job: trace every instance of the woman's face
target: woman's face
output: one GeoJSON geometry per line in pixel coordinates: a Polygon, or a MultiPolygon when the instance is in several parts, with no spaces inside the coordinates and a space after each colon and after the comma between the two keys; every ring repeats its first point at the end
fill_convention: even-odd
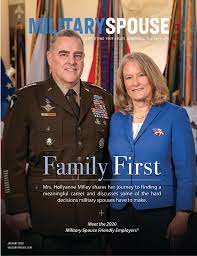
{"type": "Polygon", "coordinates": [[[146,75],[141,69],[137,63],[133,60],[132,60],[123,66],[123,74],[124,82],[127,93],[130,97],[133,102],[143,102],[141,101],[148,102],[146,101],[150,102],[151,101],[153,92],[152,93],[152,88],[149,81],[147,76],[146,75]]]}

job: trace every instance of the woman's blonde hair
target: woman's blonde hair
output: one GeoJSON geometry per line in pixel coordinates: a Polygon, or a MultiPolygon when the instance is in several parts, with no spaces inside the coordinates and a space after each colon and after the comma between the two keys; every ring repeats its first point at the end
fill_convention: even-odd
{"type": "Polygon", "coordinates": [[[153,96],[151,102],[152,105],[158,105],[168,101],[168,88],[166,82],[166,81],[160,70],[153,60],[150,57],[143,53],[139,52],[132,52],[132,53],[125,55],[121,61],[118,71],[117,84],[115,90],[115,103],[118,108],[119,111],[126,114],[133,110],[133,105],[131,100],[128,94],[127,93],[124,82],[123,70],[125,65],[126,64],[132,60],[133,60],[138,64],[141,69],[146,75],[152,88],[153,94],[153,96]]]}

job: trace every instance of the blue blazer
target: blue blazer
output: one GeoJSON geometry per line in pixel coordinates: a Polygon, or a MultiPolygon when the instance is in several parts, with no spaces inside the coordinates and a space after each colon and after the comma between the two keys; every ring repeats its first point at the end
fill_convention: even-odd
{"type": "Polygon", "coordinates": [[[177,211],[186,210],[192,210],[194,206],[195,190],[195,152],[194,141],[188,116],[186,110],[170,103],[165,103],[158,106],[152,106],[136,138],[133,141],[132,130],[132,118],[131,114],[123,114],[119,112],[113,114],[110,123],[109,146],[109,150],[112,163],[111,188],[112,195],[111,202],[111,207],[117,209],[121,209],[130,201],[136,209],[148,209],[175,206],[177,211]]]}

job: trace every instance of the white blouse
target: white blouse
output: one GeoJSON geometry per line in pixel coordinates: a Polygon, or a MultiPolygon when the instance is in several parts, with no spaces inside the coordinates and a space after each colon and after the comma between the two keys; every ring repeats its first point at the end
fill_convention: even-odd
{"type": "Polygon", "coordinates": [[[140,130],[143,123],[133,123],[132,131],[133,135],[133,139],[135,139],[137,136],[140,130]]]}

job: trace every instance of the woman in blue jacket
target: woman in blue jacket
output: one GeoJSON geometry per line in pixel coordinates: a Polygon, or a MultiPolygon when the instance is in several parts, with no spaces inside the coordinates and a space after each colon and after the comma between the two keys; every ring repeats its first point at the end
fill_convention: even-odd
{"type": "Polygon", "coordinates": [[[119,112],[114,113],[110,123],[109,150],[112,163],[111,194],[111,219],[117,227],[116,232],[112,241],[112,249],[114,253],[129,253],[135,251],[166,252],[171,248],[178,248],[187,229],[188,218],[194,206],[195,190],[195,155],[194,142],[189,120],[186,111],[182,108],[168,102],[168,91],[165,79],[157,66],[151,58],[143,53],[135,52],[127,55],[122,59],[118,72],[118,81],[115,92],[116,102],[119,112]]]}

